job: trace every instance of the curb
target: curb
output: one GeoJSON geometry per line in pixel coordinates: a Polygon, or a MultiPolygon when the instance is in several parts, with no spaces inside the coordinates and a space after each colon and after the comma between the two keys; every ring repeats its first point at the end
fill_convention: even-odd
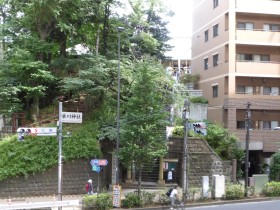
{"type": "MultiPolygon", "coordinates": [[[[269,198],[255,198],[249,199],[231,200],[221,200],[217,201],[201,202],[185,204],[185,208],[195,207],[210,206],[219,205],[223,205],[239,203],[250,203],[264,201],[280,200],[280,198],[278,197],[271,197],[269,198]]],[[[157,210],[165,208],[168,209],[168,206],[164,205],[157,205],[159,206],[150,207],[132,208],[130,209],[137,210],[157,210]]],[[[121,210],[126,210],[128,209],[120,208],[118,209],[121,210]]]]}

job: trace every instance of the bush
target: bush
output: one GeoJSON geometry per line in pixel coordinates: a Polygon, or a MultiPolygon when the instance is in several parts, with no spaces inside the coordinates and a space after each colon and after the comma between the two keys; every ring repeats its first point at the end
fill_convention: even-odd
{"type": "Polygon", "coordinates": [[[123,199],[121,205],[122,203],[122,207],[129,207],[127,208],[137,207],[141,206],[141,200],[139,195],[134,193],[129,193],[125,195],[125,199],[123,199]]]}
{"type": "Polygon", "coordinates": [[[87,195],[84,197],[83,198],[83,207],[91,209],[102,210],[110,210],[112,207],[112,196],[110,194],[106,193],[101,193],[99,194],[91,195],[87,195]]]}
{"type": "Polygon", "coordinates": [[[266,183],[263,189],[263,191],[262,191],[265,196],[271,197],[280,196],[280,182],[275,182],[274,181],[266,183]]]}
{"type": "Polygon", "coordinates": [[[230,184],[226,186],[226,190],[225,193],[226,199],[230,199],[232,200],[239,199],[244,197],[244,186],[243,186],[239,184],[230,184]]]}
{"type": "Polygon", "coordinates": [[[138,194],[134,193],[129,193],[125,195],[125,199],[123,200],[122,201],[122,207],[126,207],[130,208],[135,207],[141,207],[145,206],[149,204],[152,204],[154,200],[156,194],[154,193],[143,191],[142,190],[140,197],[138,194]]]}

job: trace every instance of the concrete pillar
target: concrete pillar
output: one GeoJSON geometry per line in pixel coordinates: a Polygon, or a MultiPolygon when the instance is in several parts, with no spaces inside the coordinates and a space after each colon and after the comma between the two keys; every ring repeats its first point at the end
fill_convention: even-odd
{"type": "Polygon", "coordinates": [[[237,178],[236,180],[237,176],[236,178],[237,174],[237,161],[238,160],[234,159],[232,161],[232,180],[235,185],[237,182],[237,178]]]}
{"type": "Polygon", "coordinates": [[[164,175],[163,166],[163,158],[161,157],[159,161],[159,167],[158,182],[159,185],[164,185],[165,184],[165,180],[163,179],[164,175]]]}
{"type": "Polygon", "coordinates": [[[131,167],[130,165],[127,169],[127,176],[126,183],[132,183],[132,176],[131,167]]]}
{"type": "Polygon", "coordinates": [[[213,192],[212,197],[215,199],[219,198],[218,199],[222,198],[225,194],[225,179],[224,175],[213,175],[212,178],[212,186],[213,192]]]}
{"type": "Polygon", "coordinates": [[[202,176],[202,197],[204,198],[208,198],[209,196],[209,176],[202,176]]]}

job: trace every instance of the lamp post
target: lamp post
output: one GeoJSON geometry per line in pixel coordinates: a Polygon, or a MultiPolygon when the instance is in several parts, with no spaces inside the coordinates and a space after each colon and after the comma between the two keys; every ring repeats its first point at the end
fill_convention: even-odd
{"type": "Polygon", "coordinates": [[[188,150],[187,146],[188,134],[188,120],[189,116],[188,99],[186,99],[184,105],[183,111],[184,127],[184,136],[182,161],[182,183],[183,197],[183,201],[185,201],[186,196],[188,192],[188,150]]]}
{"type": "Polygon", "coordinates": [[[250,119],[251,115],[250,108],[251,103],[249,102],[247,103],[246,118],[246,130],[247,128],[246,137],[246,143],[245,164],[245,196],[248,197],[248,187],[249,185],[248,180],[249,164],[249,146],[250,136],[249,132],[250,128],[250,119]]]}
{"type": "Polygon", "coordinates": [[[117,133],[116,150],[116,166],[115,170],[116,174],[116,184],[119,184],[119,152],[120,134],[120,32],[124,31],[126,29],[122,27],[118,27],[117,29],[118,33],[118,80],[117,97],[117,133]]]}

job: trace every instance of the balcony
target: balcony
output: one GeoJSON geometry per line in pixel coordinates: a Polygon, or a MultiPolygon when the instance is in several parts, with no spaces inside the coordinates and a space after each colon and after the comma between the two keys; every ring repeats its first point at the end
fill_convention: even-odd
{"type": "MultiPolygon", "coordinates": [[[[280,148],[279,144],[280,140],[280,130],[250,130],[250,143],[251,141],[249,148],[251,150],[262,150],[265,152],[277,152],[280,148]]],[[[239,140],[238,144],[239,148],[244,148],[245,141],[246,137],[246,131],[245,129],[243,130],[237,130],[232,132],[235,132],[239,140]]]]}
{"type": "Polygon", "coordinates": [[[236,33],[236,38],[237,44],[245,44],[260,45],[279,46],[280,46],[280,32],[278,31],[273,31],[255,30],[238,30],[237,28],[236,33]]]}
{"type": "MultiPolygon", "coordinates": [[[[261,75],[259,76],[268,75],[278,77],[279,77],[280,73],[280,63],[278,62],[273,62],[271,61],[267,62],[263,62],[245,61],[237,61],[236,64],[236,73],[239,73],[249,75],[247,74],[256,75],[261,75]]],[[[279,42],[280,44],[280,41],[279,42]]]]}
{"type": "Polygon", "coordinates": [[[252,4],[252,1],[240,0],[236,0],[236,11],[238,12],[247,13],[251,13],[268,14],[272,14],[279,15],[280,7],[279,1],[254,1],[252,4]]]}

